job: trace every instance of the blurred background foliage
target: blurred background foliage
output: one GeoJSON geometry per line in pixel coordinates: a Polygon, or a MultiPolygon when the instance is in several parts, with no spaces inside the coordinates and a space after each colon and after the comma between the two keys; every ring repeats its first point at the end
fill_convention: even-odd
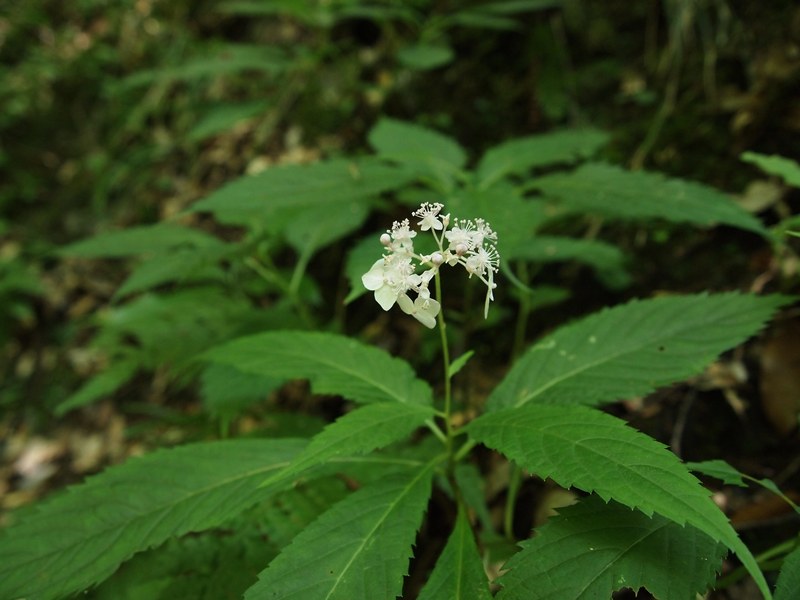
{"type": "MultiPolygon", "coordinates": [[[[181,427],[201,419],[191,408],[196,392],[159,372],[159,364],[180,358],[180,343],[201,345],[218,332],[205,324],[223,314],[229,327],[249,325],[251,307],[229,302],[216,288],[160,306],[144,297],[119,309],[112,304],[135,289],[119,289],[131,265],[129,254],[93,261],[58,253],[64,245],[94,235],[176,219],[189,205],[242,174],[259,173],[271,165],[366,154],[368,133],[383,116],[402,119],[447,133],[469,150],[469,167],[489,148],[504,140],[565,127],[597,127],[611,136],[602,156],[612,162],[696,180],[745,197],[770,225],[795,213],[796,192],[777,181],[746,194],[750,183],[765,176],[738,157],[744,151],[800,157],[800,9],[790,0],[762,4],[738,0],[650,0],[641,2],[573,0],[434,1],[298,0],[27,0],[0,2],[0,334],[3,384],[0,399],[3,427],[12,432],[24,424],[28,433],[50,428],[55,409],[94,374],[108,367],[108,346],[118,347],[142,321],[151,327],[117,357],[108,390],[120,387],[128,415],[157,416],[164,437],[164,423],[181,427]],[[186,313],[183,303],[203,306],[215,318],[194,314],[180,328],[182,339],[159,329],[158,318],[177,323],[186,313]],[[150,356],[152,373],[133,377],[143,361],[128,358],[143,349],[150,356]],[[96,336],[100,320],[113,323],[96,336]]],[[[722,233],[705,238],[719,253],[688,265],[686,238],[666,227],[625,248],[641,262],[633,291],[667,287],[679,281],[690,290],[741,285],[773,259],[764,246],[737,246],[722,233]]],[[[341,302],[330,302],[353,239],[348,239],[308,266],[314,277],[293,276],[295,254],[279,251],[275,269],[288,269],[291,289],[308,300],[325,328],[342,328],[341,302]]],[[[194,214],[192,224],[220,239],[185,242],[222,251],[198,278],[213,281],[231,260],[219,243],[240,237],[236,223],[223,226],[194,214]]],[[[243,277],[237,280],[250,299],[262,294],[270,285],[243,277]]],[[[228,375],[205,372],[199,390],[217,390],[228,375]]],[[[241,388],[265,394],[276,382],[239,381],[241,388]]],[[[72,416],[108,425],[112,416],[72,416]]],[[[383,227],[368,220],[360,236],[383,227]]],[[[125,423],[128,433],[140,431],[134,419],[125,423]]],[[[319,427],[304,421],[294,426],[303,431],[319,427]]],[[[273,427],[291,427],[276,415],[273,427]]],[[[237,393],[226,389],[235,405],[237,393]]]]}

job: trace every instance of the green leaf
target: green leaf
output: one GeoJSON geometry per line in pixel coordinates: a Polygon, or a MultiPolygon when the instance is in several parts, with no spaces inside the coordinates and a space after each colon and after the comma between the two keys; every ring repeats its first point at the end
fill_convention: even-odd
{"type": "Polygon", "coordinates": [[[245,373],[229,365],[212,363],[203,370],[200,380],[200,392],[204,407],[212,414],[220,416],[227,415],[236,415],[246,408],[259,401],[265,400],[269,394],[283,384],[283,379],[270,378],[250,373],[245,373]]]}
{"type": "Polygon", "coordinates": [[[460,508],[455,526],[444,549],[439,557],[432,573],[419,595],[419,600],[490,600],[492,596],[489,592],[488,582],[469,521],[466,516],[464,510],[460,508]]]}
{"type": "Polygon", "coordinates": [[[216,526],[269,495],[272,491],[258,488],[264,478],[287,465],[303,448],[305,441],[285,439],[281,440],[241,440],[194,444],[168,450],[161,450],[110,469],[47,503],[27,519],[7,529],[0,539],[0,598],[28,597],[47,600],[75,593],[104,579],[133,554],[159,544],[171,537],[216,526]]]}
{"type": "Polygon", "coordinates": [[[421,71],[434,69],[449,64],[454,58],[454,52],[449,46],[440,44],[429,44],[421,43],[404,47],[397,52],[397,59],[402,65],[411,69],[421,71]]]}
{"type": "Polygon", "coordinates": [[[325,462],[334,457],[368,453],[376,449],[384,447],[409,435],[428,419],[434,416],[435,412],[432,408],[413,404],[403,404],[392,402],[380,402],[359,408],[339,418],[314,437],[304,451],[285,469],[265,481],[263,485],[271,485],[291,479],[309,468],[325,462]]]}
{"type": "Polygon", "coordinates": [[[369,141],[380,158],[400,163],[419,170],[422,174],[429,174],[441,183],[444,189],[451,190],[454,185],[454,177],[465,164],[467,159],[465,151],[454,140],[435,131],[416,124],[383,117],[369,133],[369,141]]]}
{"type": "Polygon", "coordinates": [[[114,298],[119,299],[127,295],[148,290],[167,283],[182,283],[206,281],[221,281],[224,276],[223,270],[215,263],[230,252],[230,248],[220,247],[200,250],[180,250],[167,253],[154,257],[139,264],[115,293],[114,298]]]}
{"type": "Polygon", "coordinates": [[[612,288],[621,288],[629,284],[630,277],[624,268],[625,256],[618,248],[610,244],[597,240],[588,240],[546,235],[537,235],[530,239],[511,245],[504,242],[502,258],[506,260],[524,260],[539,263],[546,263],[568,261],[576,261],[587,265],[596,271],[599,277],[612,288]]]}
{"type": "Polygon", "coordinates": [[[507,175],[524,173],[534,168],[558,164],[570,164],[591,156],[608,141],[608,134],[592,128],[572,129],[509,140],[491,148],[485,153],[476,169],[479,188],[487,188],[507,175]]]}
{"type": "Polygon", "coordinates": [[[344,237],[360,228],[368,215],[368,207],[362,202],[355,200],[348,203],[335,204],[330,206],[320,206],[299,211],[283,230],[284,235],[289,243],[299,254],[309,256],[321,248],[344,237]]]}
{"type": "Polygon", "coordinates": [[[305,600],[325,599],[351,600],[355,598],[393,598],[401,594],[403,577],[406,573],[413,543],[430,495],[432,474],[438,458],[422,468],[404,476],[391,476],[362,488],[336,505],[308,527],[259,575],[259,582],[245,593],[245,600],[254,600],[274,598],[305,600]]]}
{"type": "Polygon", "coordinates": [[[474,354],[474,350],[469,350],[451,362],[447,375],[449,379],[457,374],[466,364],[471,358],[474,354]]]}
{"type": "Polygon", "coordinates": [[[287,223],[292,221],[298,210],[336,205],[349,206],[353,201],[368,199],[386,191],[407,185],[415,178],[413,172],[383,163],[376,158],[365,158],[357,160],[338,159],[306,165],[292,165],[273,167],[255,175],[242,177],[227,184],[196,203],[190,209],[195,212],[207,211],[213,213],[218,220],[227,223],[250,225],[260,223],[276,234],[282,233],[287,223]]]}
{"type": "Polygon", "coordinates": [[[596,405],[647,394],[660,387],[699,373],[722,352],[742,342],[757,332],[776,310],[791,299],[784,296],[761,297],[735,293],[637,300],[597,313],[559,329],[533,345],[514,366],[490,396],[487,407],[490,411],[531,402],[566,403],[596,405]]]}
{"type": "Polygon", "coordinates": [[[345,274],[350,285],[350,290],[344,301],[346,305],[368,292],[362,282],[361,278],[383,254],[383,248],[379,243],[380,232],[362,239],[352,246],[347,256],[345,267],[345,274]]]}
{"type": "Polygon", "coordinates": [[[744,161],[755,165],[767,174],[779,176],[789,185],[795,187],[800,187],[800,165],[795,161],[781,156],[773,155],[766,155],[753,152],[745,152],[739,157],[744,161]]]}
{"type": "Polygon", "coordinates": [[[711,460],[700,462],[687,462],[686,466],[693,471],[722,480],[726,485],[735,485],[741,487],[747,487],[748,485],[744,480],[740,472],[725,461],[721,460],[711,460]]]}
{"type": "Polygon", "coordinates": [[[786,556],[778,578],[775,596],[775,600],[795,600],[800,586],[800,547],[797,547],[786,556]]]}
{"type": "Polygon", "coordinates": [[[309,379],[314,393],[340,395],[356,402],[365,403],[388,401],[427,405],[432,405],[432,391],[428,384],[416,378],[411,366],[403,360],[392,357],[383,351],[343,336],[313,332],[281,332],[263,333],[238,339],[208,351],[204,357],[214,362],[231,365],[242,371],[273,377],[289,379],[309,379]]]}
{"type": "Polygon", "coordinates": [[[93,403],[110,395],[134,377],[140,366],[139,361],[135,356],[115,362],[104,371],[96,375],[58,405],[55,410],[56,416],[62,416],[70,411],[93,403]]]}
{"type": "Polygon", "coordinates": [[[105,232],[60,248],[58,252],[60,256],[88,258],[118,258],[136,255],[161,254],[177,247],[202,248],[213,248],[225,245],[220,240],[199,230],[185,227],[170,223],[160,223],[154,225],[138,226],[116,231],[105,232]]]}
{"type": "Polygon", "coordinates": [[[709,493],[688,471],[678,458],[657,441],[629,427],[620,419],[588,407],[534,404],[483,415],[469,424],[468,430],[473,438],[504,454],[523,468],[543,478],[550,478],[564,488],[574,487],[597,494],[605,500],[613,499],[649,516],[656,513],[680,525],[689,524],[733,550],[753,577],[765,597],[771,597],[768,586],[753,556],[737,535],[724,515],[709,497],[709,493]]]}
{"type": "Polygon", "coordinates": [[[652,219],[657,218],[679,223],[686,222],[704,226],[723,224],[751,231],[766,236],[768,232],[759,221],[736,204],[725,193],[698,183],[676,179],[669,179],[660,174],[639,171],[633,172],[611,165],[599,163],[586,164],[571,172],[547,175],[532,181],[532,186],[572,211],[598,214],[621,219],[652,219]]]}
{"type": "Polygon", "coordinates": [[[530,598],[583,600],[611,598],[613,592],[625,587],[635,590],[645,586],[659,600],[695,600],[697,594],[703,594],[713,585],[723,557],[727,552],[726,548],[691,526],[683,527],[656,514],[650,517],[614,502],[607,504],[595,496],[590,496],[575,505],[558,509],[559,515],[550,519],[531,540],[522,543],[523,549],[503,566],[510,571],[498,581],[504,586],[496,600],[526,600],[530,598]]]}

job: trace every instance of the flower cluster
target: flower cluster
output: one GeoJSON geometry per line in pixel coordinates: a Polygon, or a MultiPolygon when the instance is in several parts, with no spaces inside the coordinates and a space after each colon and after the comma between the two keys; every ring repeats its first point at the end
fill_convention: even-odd
{"type": "Polygon", "coordinates": [[[438,203],[424,203],[413,213],[420,231],[430,231],[439,249],[428,255],[415,254],[413,240],[418,233],[411,226],[408,219],[394,223],[391,229],[381,235],[380,240],[388,252],[372,266],[362,277],[362,282],[367,289],[373,292],[376,300],[386,312],[396,303],[405,312],[413,316],[427,327],[433,328],[441,308],[439,302],[431,297],[429,285],[444,264],[452,266],[462,265],[470,276],[474,275],[487,286],[484,315],[488,314],[489,302],[493,300],[494,276],[499,266],[499,255],[496,248],[497,235],[483,219],[468,220],[458,219],[451,220],[450,214],[442,215],[443,204],[438,203]],[[412,301],[408,292],[416,292],[416,298],[412,301]]]}

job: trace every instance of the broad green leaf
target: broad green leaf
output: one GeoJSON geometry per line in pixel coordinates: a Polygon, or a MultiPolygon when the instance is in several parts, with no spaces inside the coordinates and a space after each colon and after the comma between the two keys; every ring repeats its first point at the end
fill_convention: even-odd
{"type": "Polygon", "coordinates": [[[789,185],[795,187],[800,187],[800,164],[791,159],[775,155],[766,155],[753,152],[744,152],[740,158],[744,161],[755,165],[767,174],[779,176],[789,185]]]}
{"type": "Polygon", "coordinates": [[[697,479],[691,475],[678,458],[659,442],[629,427],[620,419],[585,406],[530,404],[525,406],[482,415],[469,425],[468,430],[473,438],[504,454],[523,468],[543,478],[550,478],[564,488],[574,487],[597,494],[606,501],[613,499],[650,516],[656,513],[680,525],[689,524],[733,550],[753,577],[765,597],[771,598],[769,589],[755,559],[697,479]]]}
{"type": "Polygon", "coordinates": [[[278,378],[310,380],[315,393],[340,395],[356,402],[364,403],[388,401],[427,405],[432,405],[432,391],[428,384],[416,378],[409,364],[374,347],[365,345],[347,337],[317,332],[290,332],[284,331],[258,334],[237,339],[208,351],[204,358],[216,362],[231,365],[242,371],[278,378]]]}
{"type": "Polygon", "coordinates": [[[243,372],[232,366],[224,364],[211,363],[203,370],[200,380],[200,393],[204,407],[213,415],[236,415],[246,408],[259,401],[265,400],[269,394],[283,384],[283,379],[265,377],[243,372]]]}
{"type": "Polygon", "coordinates": [[[369,141],[380,158],[404,164],[419,171],[424,175],[428,174],[440,183],[445,190],[453,189],[455,176],[465,164],[467,159],[465,151],[453,139],[430,129],[415,124],[383,117],[369,133],[369,141]]]}
{"type": "Polygon", "coordinates": [[[314,437],[306,448],[288,467],[265,481],[263,485],[273,485],[277,482],[289,480],[311,467],[325,462],[333,457],[368,453],[376,449],[384,447],[409,435],[427,420],[434,416],[435,411],[430,407],[413,404],[402,404],[394,402],[379,402],[359,408],[339,418],[314,437]]]}
{"type": "Polygon", "coordinates": [[[240,296],[230,296],[223,289],[209,287],[182,289],[170,294],[145,294],[122,306],[114,309],[103,315],[103,328],[95,344],[103,348],[117,349],[127,337],[135,337],[145,366],[155,368],[169,365],[175,368],[185,367],[194,356],[206,349],[227,339],[246,328],[249,319],[255,311],[248,301],[240,296]]]}
{"type": "Polygon", "coordinates": [[[690,470],[712,477],[722,480],[725,484],[734,485],[741,487],[748,487],[744,480],[741,473],[725,461],[721,460],[710,460],[701,462],[687,462],[686,465],[690,470]]]}
{"type": "Polygon", "coordinates": [[[524,245],[534,237],[535,233],[548,219],[543,203],[524,198],[508,184],[502,183],[487,189],[470,189],[460,190],[446,201],[445,210],[451,213],[453,217],[470,219],[481,218],[487,221],[498,234],[498,247],[503,258],[506,244],[513,248],[524,245]]]}
{"type": "Polygon", "coordinates": [[[429,499],[433,469],[439,460],[435,460],[424,467],[404,476],[391,476],[362,488],[336,505],[304,530],[259,576],[259,581],[245,595],[245,600],[255,600],[275,598],[305,600],[325,599],[394,598],[401,593],[403,578],[407,571],[413,543],[429,499]]]}
{"type": "Polygon", "coordinates": [[[800,589],[800,547],[797,547],[786,556],[778,578],[775,596],[775,600],[795,600],[800,589]]]}
{"type": "Polygon", "coordinates": [[[170,223],[160,223],[154,225],[130,227],[130,228],[102,233],[90,238],[70,244],[59,249],[59,255],[64,256],[88,258],[118,258],[136,255],[159,254],[178,247],[201,248],[212,248],[222,246],[223,242],[216,238],[199,230],[170,223]]]}
{"type": "Polygon", "coordinates": [[[634,172],[610,165],[599,163],[584,164],[574,171],[547,175],[533,181],[531,185],[550,198],[556,199],[569,210],[624,219],[663,219],[674,222],[708,226],[723,224],[747,230],[766,236],[768,232],[759,221],[736,204],[724,193],[708,186],[693,182],[677,179],[669,179],[660,174],[640,171],[634,172]]]}
{"type": "Polygon", "coordinates": [[[51,501],[25,520],[7,529],[0,538],[0,598],[26,597],[47,600],[75,593],[104,579],[133,554],[159,544],[171,537],[216,526],[269,495],[271,491],[258,487],[264,478],[287,465],[304,447],[306,441],[284,439],[280,440],[241,440],[193,444],[169,450],[161,450],[110,469],[51,501]]]}
{"type": "Polygon", "coordinates": [[[140,366],[138,359],[134,356],[116,361],[104,371],[94,376],[74,393],[69,396],[56,407],[55,414],[61,416],[72,410],[91,404],[110,395],[134,377],[140,366]]]}
{"type": "Polygon", "coordinates": [[[335,204],[330,206],[324,205],[301,211],[286,226],[283,231],[288,242],[299,254],[309,256],[319,249],[340,239],[360,228],[368,215],[368,207],[362,202],[355,200],[348,203],[335,204]]]}
{"type": "Polygon", "coordinates": [[[625,587],[635,590],[645,586],[659,600],[693,600],[713,585],[727,549],[693,527],[683,527],[657,514],[650,517],[612,501],[607,504],[595,496],[590,496],[575,505],[558,509],[559,515],[550,519],[532,539],[522,543],[523,549],[503,566],[510,571],[498,580],[504,586],[496,600],[525,600],[532,598],[559,600],[608,600],[613,592],[625,587]]]}
{"type": "Polygon", "coordinates": [[[514,244],[503,244],[502,258],[507,261],[516,259],[542,263],[569,261],[576,261],[590,266],[606,284],[613,288],[625,287],[631,280],[624,268],[625,256],[618,248],[610,244],[597,240],[588,240],[546,235],[537,235],[523,242],[514,244]]]}
{"type": "Polygon", "coordinates": [[[490,149],[485,153],[477,167],[478,186],[485,189],[509,174],[522,174],[534,168],[557,164],[569,164],[591,156],[608,141],[608,134],[595,129],[588,128],[584,129],[572,129],[508,140],[490,149]]]}
{"type": "Polygon", "coordinates": [[[414,174],[408,170],[388,165],[375,158],[364,158],[356,160],[337,159],[306,165],[292,165],[273,167],[255,175],[242,177],[227,184],[191,206],[193,212],[209,211],[221,222],[251,225],[255,222],[261,223],[276,233],[280,233],[298,210],[335,205],[349,206],[353,201],[369,199],[383,192],[403,186],[414,180],[414,174]]]}
{"type": "Polygon", "coordinates": [[[455,526],[444,549],[439,557],[431,575],[419,595],[419,600],[490,600],[492,596],[489,592],[488,582],[469,521],[466,516],[464,510],[460,509],[458,513],[455,526]]]}
{"type": "Polygon", "coordinates": [[[589,316],[575,323],[562,327],[533,345],[514,366],[490,396],[487,406],[490,410],[532,403],[564,403],[596,405],[647,394],[660,387],[699,373],[722,352],[742,342],[757,332],[777,309],[790,300],[783,296],[760,297],[735,293],[636,300],[589,316]]]}
{"type": "Polygon", "coordinates": [[[433,44],[419,43],[402,48],[397,53],[397,59],[402,65],[412,69],[420,71],[434,69],[449,64],[454,58],[454,52],[449,46],[441,44],[433,44]]]}

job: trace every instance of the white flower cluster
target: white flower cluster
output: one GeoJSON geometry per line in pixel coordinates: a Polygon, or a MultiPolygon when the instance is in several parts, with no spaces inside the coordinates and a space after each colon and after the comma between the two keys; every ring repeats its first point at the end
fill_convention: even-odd
{"type": "Polygon", "coordinates": [[[439,302],[431,297],[429,284],[443,264],[463,266],[470,277],[474,275],[487,286],[484,315],[488,315],[489,302],[493,300],[494,276],[499,266],[499,255],[496,248],[497,235],[483,219],[467,220],[454,219],[452,228],[450,215],[440,215],[444,205],[438,203],[425,203],[412,214],[417,218],[420,231],[431,231],[439,249],[428,255],[419,255],[414,252],[413,239],[418,234],[411,227],[408,219],[394,223],[391,229],[381,235],[380,240],[387,250],[387,254],[373,264],[369,271],[362,276],[362,282],[367,289],[373,292],[376,300],[386,312],[395,304],[429,328],[435,327],[440,308],[439,302]],[[412,301],[408,294],[409,290],[417,293],[416,299],[412,301]],[[419,267],[425,270],[421,273],[417,273],[419,267]]]}

